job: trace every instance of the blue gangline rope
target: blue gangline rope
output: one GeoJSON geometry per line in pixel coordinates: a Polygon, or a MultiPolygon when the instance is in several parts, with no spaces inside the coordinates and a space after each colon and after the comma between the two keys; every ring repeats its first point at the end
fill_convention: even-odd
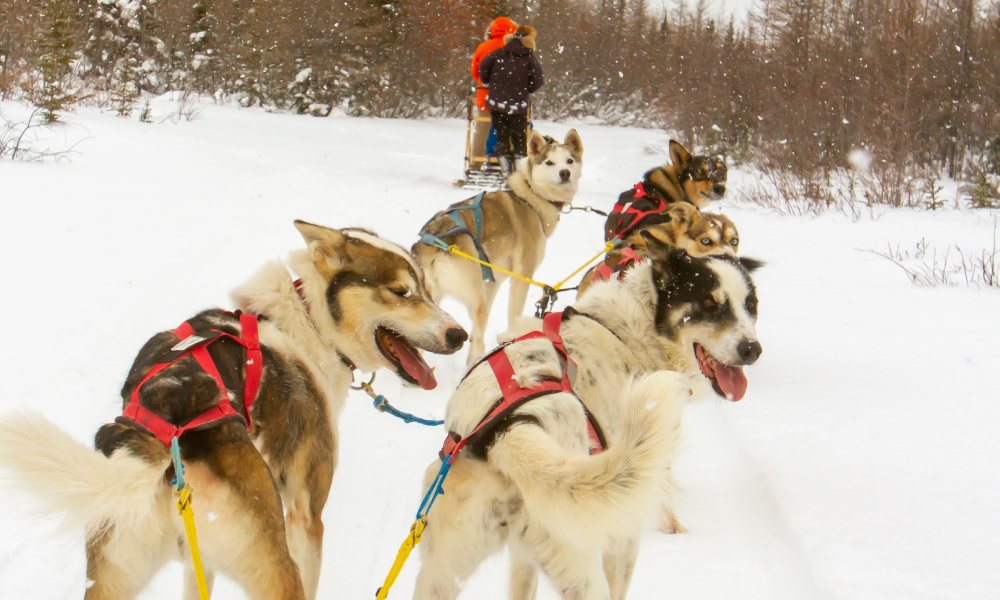
{"type": "Polygon", "coordinates": [[[374,397],[373,406],[378,410],[396,417],[407,423],[415,423],[427,426],[439,426],[444,424],[445,420],[435,420],[418,417],[410,413],[405,412],[393,407],[383,395],[378,394],[374,397]]]}

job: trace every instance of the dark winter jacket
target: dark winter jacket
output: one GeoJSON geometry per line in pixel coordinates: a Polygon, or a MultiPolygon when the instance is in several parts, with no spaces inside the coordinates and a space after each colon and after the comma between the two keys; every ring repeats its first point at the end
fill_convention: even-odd
{"type": "Polygon", "coordinates": [[[498,17],[492,21],[487,35],[488,39],[480,44],[475,51],[471,63],[471,73],[477,84],[476,99],[477,107],[481,110],[487,110],[486,105],[487,91],[479,79],[479,69],[482,59],[504,46],[504,38],[508,35],[516,32],[517,26],[512,20],[506,17],[498,17]]]}
{"type": "Polygon", "coordinates": [[[521,26],[516,33],[505,37],[505,46],[488,55],[481,61],[479,71],[480,81],[488,87],[487,108],[492,112],[505,112],[509,114],[523,114],[527,112],[529,104],[529,95],[540,88],[544,81],[541,67],[534,53],[536,33],[532,27],[521,26]]]}

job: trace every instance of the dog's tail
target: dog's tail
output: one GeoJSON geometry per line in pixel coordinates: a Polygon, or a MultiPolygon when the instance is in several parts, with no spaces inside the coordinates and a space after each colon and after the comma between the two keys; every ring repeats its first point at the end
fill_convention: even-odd
{"type": "Polygon", "coordinates": [[[84,527],[89,534],[97,533],[112,525],[123,530],[139,527],[147,521],[157,495],[169,492],[163,478],[170,457],[164,448],[164,460],[151,463],[137,457],[122,448],[108,457],[84,445],[37,413],[7,416],[0,425],[0,468],[9,474],[11,482],[40,501],[38,508],[46,512],[59,513],[65,516],[67,525],[84,527]]]}
{"type": "Polygon", "coordinates": [[[490,463],[516,483],[533,515],[540,517],[548,528],[574,536],[603,536],[615,533],[627,533],[653,517],[668,493],[668,469],[678,445],[682,404],[689,393],[688,379],[677,373],[660,371],[636,380],[625,392],[621,401],[621,435],[616,439],[608,440],[609,446],[604,452],[590,456],[571,454],[541,427],[528,424],[515,425],[499,438],[488,454],[490,463]]]}

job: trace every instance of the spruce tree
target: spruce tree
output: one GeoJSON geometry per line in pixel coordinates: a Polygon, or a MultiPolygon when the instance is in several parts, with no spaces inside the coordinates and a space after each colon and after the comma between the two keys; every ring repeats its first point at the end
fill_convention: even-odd
{"type": "Polygon", "coordinates": [[[216,30],[218,25],[213,5],[207,0],[203,0],[193,4],[190,31],[188,37],[188,54],[190,58],[191,82],[195,90],[214,94],[219,84],[219,75],[216,30]]]}
{"type": "Polygon", "coordinates": [[[72,64],[74,57],[74,40],[71,34],[70,25],[74,12],[71,0],[46,0],[41,8],[45,27],[39,46],[41,51],[37,64],[40,79],[39,84],[33,91],[31,101],[42,109],[43,118],[48,124],[59,120],[58,113],[67,109],[79,99],[72,87],[72,64]]]}

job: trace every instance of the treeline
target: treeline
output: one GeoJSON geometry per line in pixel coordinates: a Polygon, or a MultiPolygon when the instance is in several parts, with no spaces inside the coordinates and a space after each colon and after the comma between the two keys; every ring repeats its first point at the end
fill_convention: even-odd
{"type": "Polygon", "coordinates": [[[660,126],[681,132],[694,146],[803,174],[842,168],[851,149],[866,149],[876,161],[899,169],[944,168],[957,178],[975,173],[1000,173],[1000,4],[979,5],[973,0],[763,0],[747,23],[721,22],[708,13],[705,2],[672,4],[665,15],[653,15],[645,0],[123,0],[0,0],[0,95],[24,94],[40,105],[55,106],[87,97],[129,114],[141,94],[183,90],[241,103],[325,116],[338,106],[350,114],[388,117],[463,116],[470,54],[493,17],[501,13],[536,27],[547,84],[537,98],[534,115],[544,118],[596,117],[608,123],[660,126]]]}

